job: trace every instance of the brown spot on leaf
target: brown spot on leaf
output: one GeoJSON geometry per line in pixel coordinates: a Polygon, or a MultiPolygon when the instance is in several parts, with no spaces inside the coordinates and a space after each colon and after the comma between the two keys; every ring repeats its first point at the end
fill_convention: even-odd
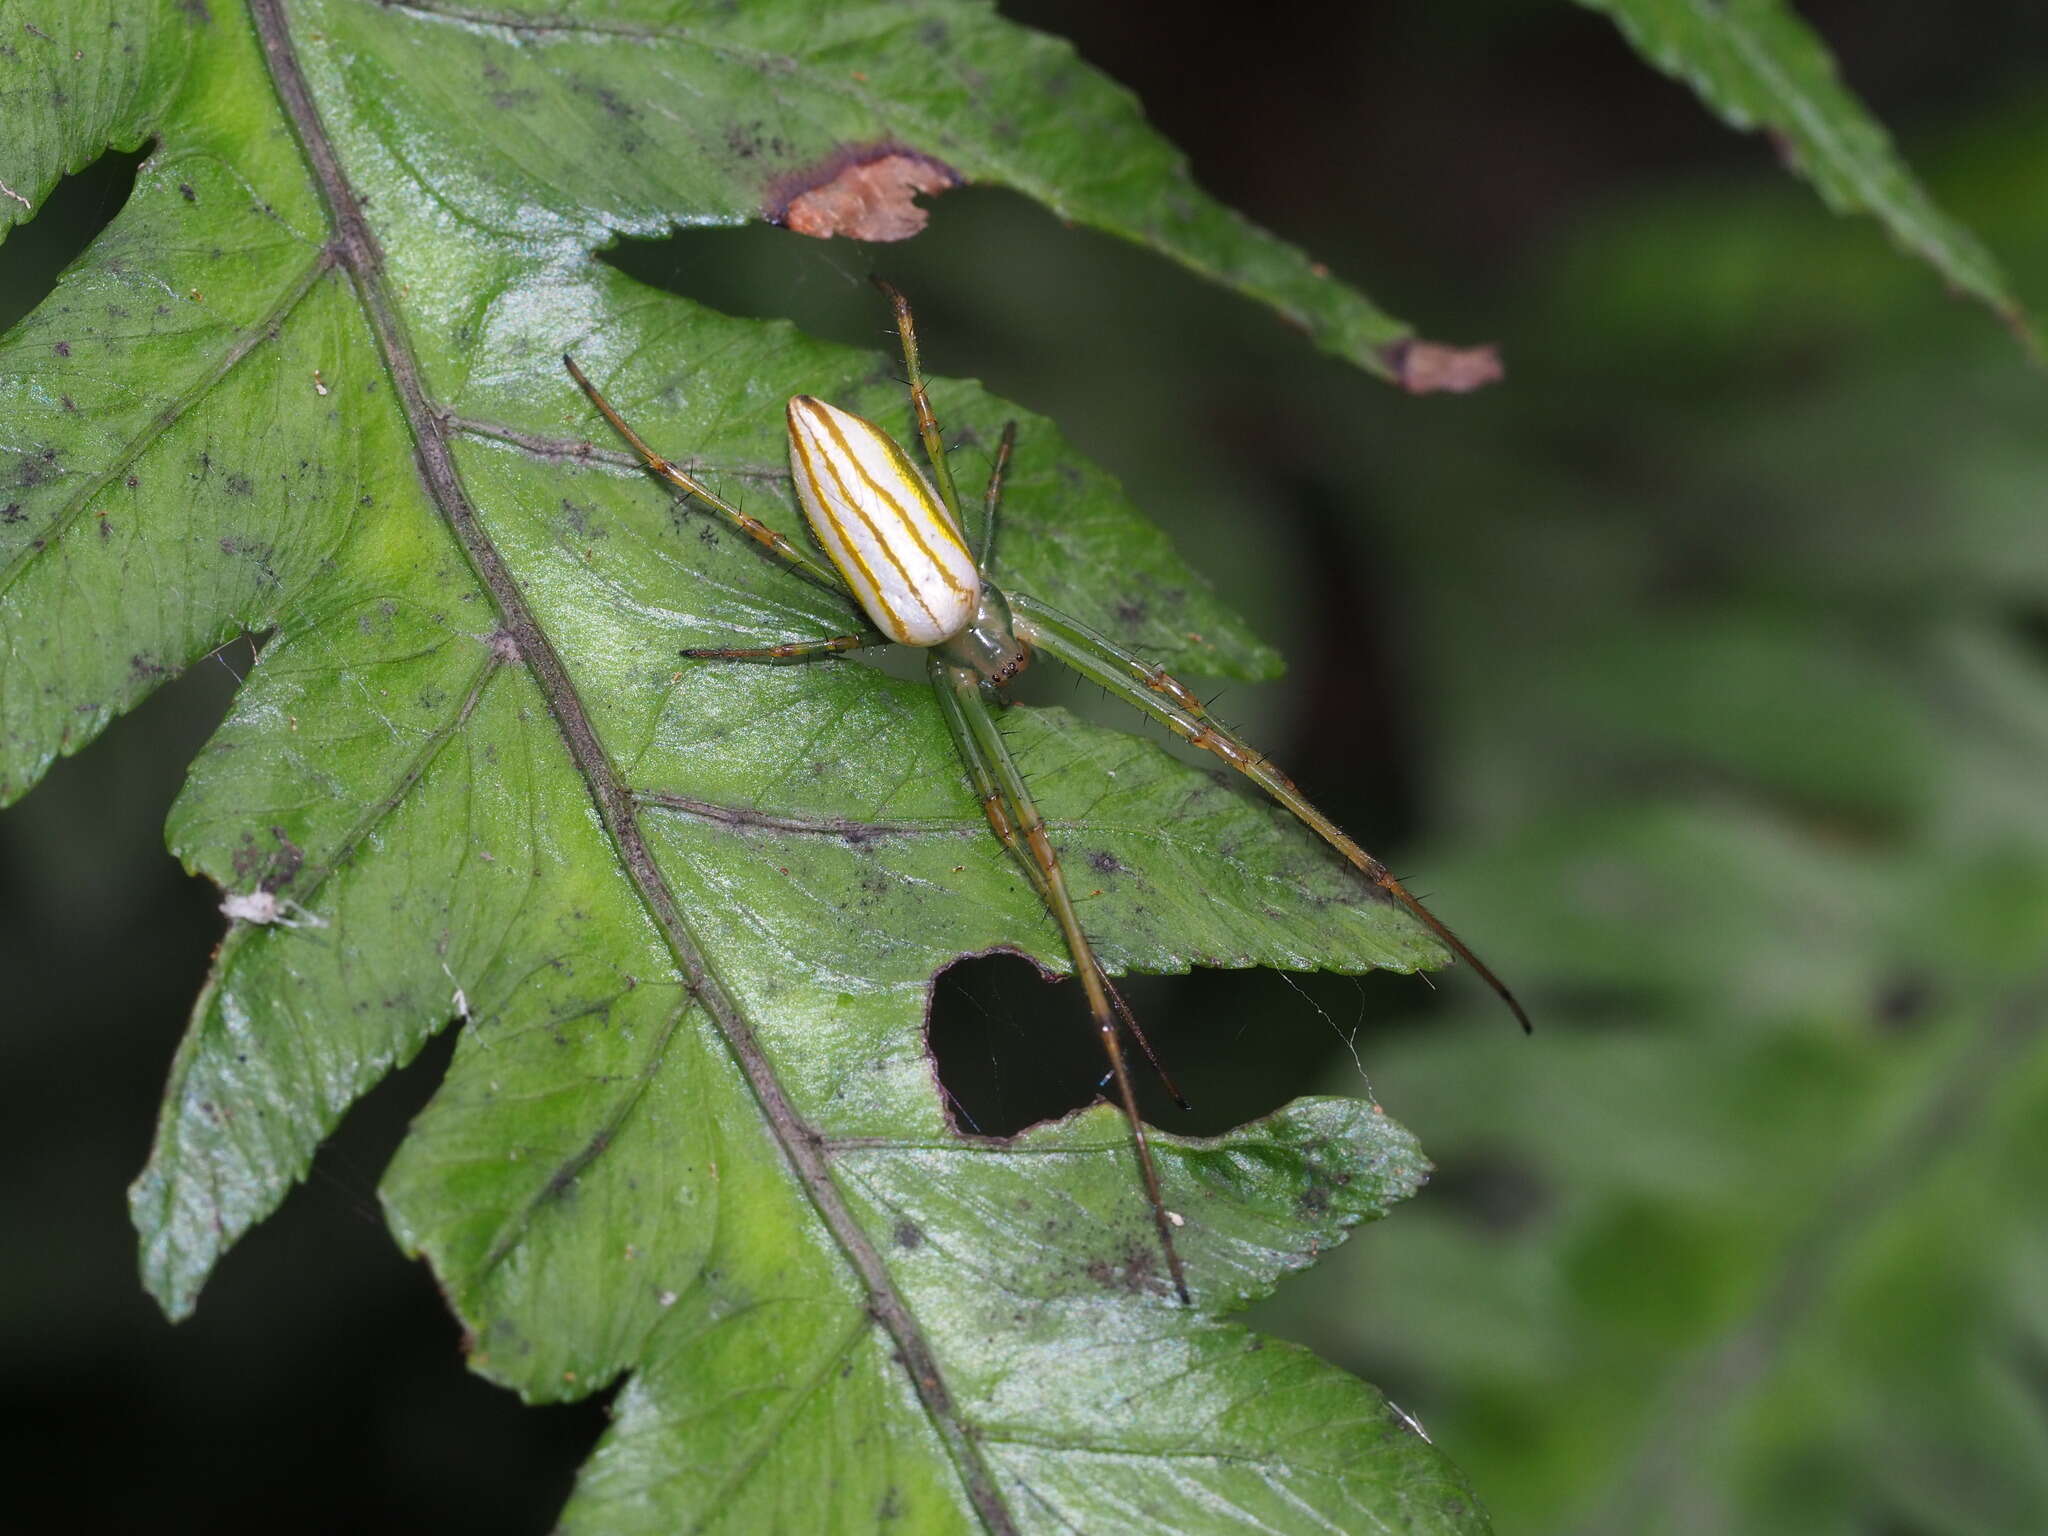
{"type": "Polygon", "coordinates": [[[812,166],[785,175],[772,186],[764,203],[764,217],[797,233],[821,239],[838,235],[871,242],[903,240],[925,229],[929,213],[913,201],[914,194],[943,192],[962,183],[961,175],[943,162],[897,145],[885,144],[844,148],[812,166]]]}
{"type": "Polygon", "coordinates": [[[1464,349],[1413,338],[1392,344],[1381,351],[1399,386],[1410,394],[1467,393],[1502,379],[1505,372],[1496,348],[1490,344],[1464,349]]]}
{"type": "Polygon", "coordinates": [[[1105,1259],[1097,1259],[1086,1265],[1085,1272],[1090,1281],[1103,1290],[1119,1290],[1132,1295],[1144,1294],[1152,1288],[1155,1260],[1150,1248],[1140,1245],[1126,1250],[1121,1265],[1105,1259]]]}

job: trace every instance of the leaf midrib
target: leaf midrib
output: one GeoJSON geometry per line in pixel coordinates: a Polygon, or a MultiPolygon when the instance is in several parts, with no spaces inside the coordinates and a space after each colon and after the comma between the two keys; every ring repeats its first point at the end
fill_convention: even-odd
{"type": "Polygon", "coordinates": [[[614,768],[563,664],[469,500],[450,446],[448,413],[435,408],[425,394],[422,373],[385,278],[381,251],[300,66],[281,0],[250,0],[250,11],[277,98],[309,165],[335,234],[328,249],[351,277],[410,430],[422,489],[450,526],[547,704],[630,882],[669,949],[688,989],[711,1017],[752,1090],[769,1130],[868,1294],[868,1311],[890,1334],[913,1387],[985,1529],[1007,1536],[1017,1529],[989,1468],[954,1404],[929,1341],[835,1183],[823,1146],[787,1099],[742,1010],[710,964],[641,834],[635,797],[614,768]]]}

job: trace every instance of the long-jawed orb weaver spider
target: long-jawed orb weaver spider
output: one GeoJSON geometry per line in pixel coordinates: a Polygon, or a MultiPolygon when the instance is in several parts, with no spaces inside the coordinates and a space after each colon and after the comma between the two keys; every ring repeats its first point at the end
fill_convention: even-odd
{"type": "MultiPolygon", "coordinates": [[[[874,629],[827,639],[682,651],[692,659],[791,661],[895,643],[924,649],[933,692],[995,837],[1014,855],[1063,934],[1126,1119],[1164,1258],[1180,1303],[1191,1301],[1145,1126],[1139,1113],[1118,1029],[1127,1027],[1175,1099],[1185,1105],[1101,965],[1081,924],[1042,818],[990,712],[989,701],[1039,651],[1060,661],[1252,780],[1426,926],[1495,990],[1527,1031],[1529,1016],[1498,977],[1388,870],[1304,798],[1290,779],[1248,744],[1209,718],[1199,698],[1164,670],[1024,594],[1005,595],[987,577],[988,550],[968,551],[961,505],[922,373],[910,305],[892,286],[877,283],[893,306],[913,411],[931,475],[929,480],[880,427],[811,396],[794,396],[786,407],[791,471],[810,528],[830,569],[651,449],[566,354],[563,364],[600,412],[654,473],[688,494],[796,570],[857,602],[874,629]]],[[[985,540],[991,533],[1016,430],[1013,421],[1003,431],[985,493],[985,540]]]]}

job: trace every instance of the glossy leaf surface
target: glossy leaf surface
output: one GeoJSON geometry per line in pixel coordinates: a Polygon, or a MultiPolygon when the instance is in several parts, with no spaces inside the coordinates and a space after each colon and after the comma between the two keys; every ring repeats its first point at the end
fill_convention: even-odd
{"type": "MultiPolygon", "coordinates": [[[[1362,358],[1370,308],[1192,191],[1116,90],[978,6],[749,8],[737,19],[675,7],[403,8],[329,3],[79,8],[14,40],[22,118],[0,177],[32,205],[99,147],[154,142],[127,207],[0,351],[8,493],[0,537],[0,783],[11,798],[173,672],[245,629],[270,638],[171,818],[174,851],[236,895],[276,894],[313,921],[231,929],[174,1068],[154,1158],[133,1192],[149,1286],[182,1315],[225,1249],[281,1200],[348,1105],[459,1016],[463,1043],[382,1190],[399,1241],[426,1257],[473,1337],[476,1368],[538,1401],[625,1383],[616,1420],[564,1518],[569,1529],[1235,1529],[1316,1523],[1426,1531],[1485,1528],[1461,1477],[1372,1387],[1218,1319],[1416,1188],[1426,1165],[1370,1103],[1310,1099],[1220,1139],[1161,1145],[1198,1306],[1177,1308],[1158,1285],[1124,1128],[1102,1109],[1003,1143],[962,1137],[945,1117],[920,1027],[932,975],[957,956],[1010,946],[1060,966],[1056,932],[986,829],[925,690],[857,664],[786,668],[679,662],[680,648],[843,630],[847,609],[670,500],[602,434],[556,361],[570,349],[654,438],[794,536],[780,441],[782,400],[812,390],[884,421],[903,413],[891,363],[651,293],[590,258],[616,232],[754,217],[779,177],[837,146],[933,134],[950,162],[1054,199],[1281,305],[1298,277],[1329,343],[1362,358]],[[1006,92],[1045,91],[1048,69],[1130,152],[1091,185],[1066,134],[1001,148],[1006,92]]],[[[1021,708],[1006,719],[1112,966],[1416,967],[1443,956],[1278,813],[1136,739],[1021,708]]],[[[1267,672],[1274,659],[1048,424],[1024,417],[997,574],[1194,671],[1267,672]]],[[[973,452],[1015,411],[968,385],[940,384],[937,406],[973,452]]]]}

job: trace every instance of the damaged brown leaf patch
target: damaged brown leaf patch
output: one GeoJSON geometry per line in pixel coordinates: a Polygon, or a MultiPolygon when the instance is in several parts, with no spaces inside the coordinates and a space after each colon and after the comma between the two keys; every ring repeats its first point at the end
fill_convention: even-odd
{"type": "Polygon", "coordinates": [[[893,144],[844,148],[813,166],[785,175],[774,184],[764,206],[765,217],[800,234],[820,239],[838,236],[881,243],[906,239],[924,230],[930,213],[912,200],[919,193],[940,193],[963,183],[960,174],[942,161],[893,144]]]}
{"type": "Polygon", "coordinates": [[[1412,338],[1385,347],[1381,353],[1397,384],[1409,394],[1466,393],[1502,380],[1505,372],[1496,347],[1491,345],[1463,348],[1412,338]]]}

